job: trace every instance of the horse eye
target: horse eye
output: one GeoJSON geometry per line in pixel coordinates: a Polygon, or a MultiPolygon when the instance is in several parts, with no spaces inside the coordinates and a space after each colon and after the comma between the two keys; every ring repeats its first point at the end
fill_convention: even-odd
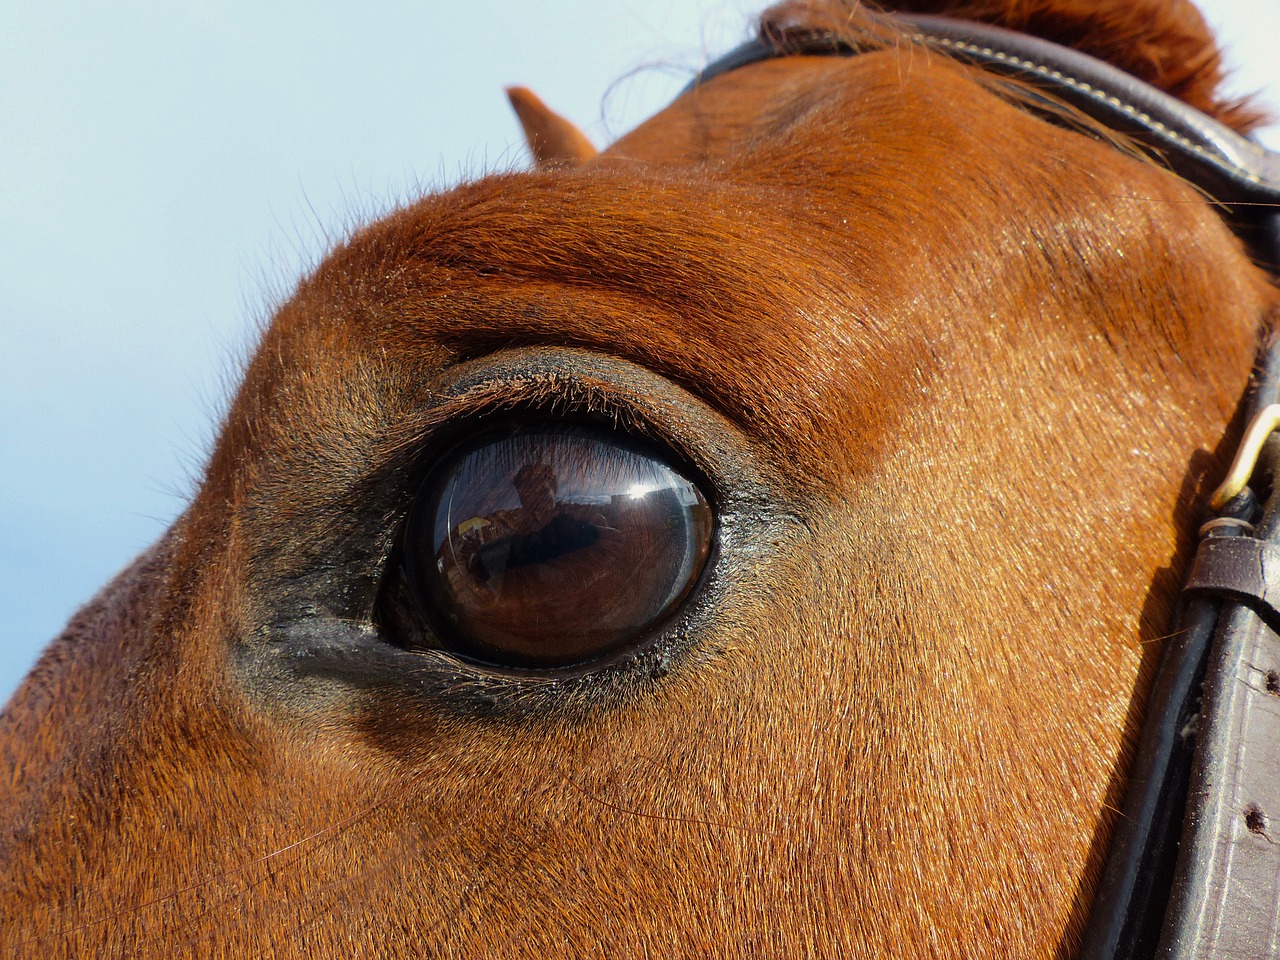
{"type": "Polygon", "coordinates": [[[712,509],[696,484],[669,464],[617,434],[578,426],[532,425],[490,432],[448,454],[424,480],[411,509],[406,531],[404,565],[410,593],[447,648],[472,659],[500,665],[547,667],[582,663],[610,652],[651,630],[675,609],[695,584],[709,553],[713,524],[712,509]]]}

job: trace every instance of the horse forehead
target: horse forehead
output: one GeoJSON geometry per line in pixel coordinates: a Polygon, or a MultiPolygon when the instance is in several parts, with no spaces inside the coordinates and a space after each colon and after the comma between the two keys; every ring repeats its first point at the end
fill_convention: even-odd
{"type": "MultiPolygon", "coordinates": [[[[329,259],[278,323],[291,336],[311,337],[324,314],[338,317],[357,338],[382,337],[419,350],[425,337],[468,354],[471,341],[500,333],[513,340],[554,333],[596,347],[602,332],[620,352],[652,340],[713,351],[723,344],[740,365],[758,359],[795,374],[805,358],[841,351],[843,340],[865,355],[897,339],[915,318],[885,307],[916,299],[921,285],[903,266],[924,257],[981,260],[1011,221],[1022,221],[1032,200],[1057,215],[1081,185],[1069,162],[1084,155],[1096,169],[1125,161],[1098,145],[1053,129],[981,90],[955,65],[921,52],[884,52],[853,59],[803,57],[774,61],[719,79],[681,99],[583,168],[492,177],[423,200],[362,232],[329,259]],[[1056,161],[1040,164],[1029,151],[1051,144],[1061,149],[1056,161]],[[1000,177],[999,190],[984,189],[975,180],[1000,177]],[[742,351],[747,336],[757,349],[742,351]]],[[[707,366],[702,375],[713,377],[727,368],[707,366]]]]}
{"type": "MultiPolygon", "coordinates": [[[[782,448],[815,444],[821,411],[848,406],[848,391],[872,384],[886,365],[901,363],[904,354],[888,350],[887,329],[835,250],[806,243],[792,210],[755,186],[702,178],[672,180],[607,172],[566,177],[516,176],[462,188],[463,210],[456,195],[429,199],[365,233],[334,256],[279,315],[246,381],[244,395],[274,394],[283,401],[311,407],[345,403],[352,383],[375,394],[393,390],[397,381],[440,373],[457,363],[509,348],[581,348],[626,360],[665,376],[782,448]]],[[[865,288],[885,297],[885,282],[871,279],[865,288]]]]}
{"type": "MultiPolygon", "coordinates": [[[[967,163],[993,163],[1012,168],[1026,160],[1027,134],[1040,141],[1030,117],[1007,101],[1020,99],[1017,85],[995,83],[990,75],[919,46],[910,44],[851,57],[788,56],[725,73],[694,89],[607,148],[593,163],[685,159],[779,185],[775,168],[790,161],[808,166],[810,188],[831,182],[854,187],[880,162],[895,165],[901,186],[908,186],[910,177],[953,174],[955,165],[936,164],[929,144],[961,151],[967,163]]],[[[1042,96],[1032,99],[1042,107],[1046,102],[1042,96]]]]}
{"type": "MultiPolygon", "coordinates": [[[[952,65],[926,64],[887,52],[851,60],[808,57],[767,62],[741,74],[719,79],[679,101],[582,168],[490,177],[423,200],[355,235],[301,290],[314,312],[292,311],[308,327],[326,310],[340,314],[363,336],[372,318],[411,321],[399,327],[449,340],[485,324],[484,313],[499,315],[515,334],[554,313],[555,303],[573,303],[555,322],[571,336],[577,319],[586,327],[598,326],[599,314],[624,310],[634,339],[674,324],[689,338],[713,325],[718,338],[751,327],[767,349],[780,317],[814,310],[816,300],[911,291],[913,285],[893,282],[901,273],[902,257],[932,231],[952,238],[958,226],[939,205],[929,185],[953,186],[957,149],[968,163],[1009,171],[1027,143],[1011,134],[1009,155],[1001,157],[973,122],[1002,107],[997,124],[1020,118],[1018,112],[987,96],[976,110],[963,102],[977,91],[952,65]],[[684,151],[677,164],[651,155],[654,139],[684,151]],[[888,169],[877,165],[869,145],[890,144],[888,169]],[[718,142],[736,161],[726,164],[714,149],[718,142]],[[701,142],[690,150],[681,136],[701,142]]],[[[806,351],[822,350],[829,324],[809,330],[792,323],[792,333],[812,333],[806,351]]]]}
{"type": "MultiPolygon", "coordinates": [[[[1031,236],[1026,221],[1038,207],[1060,219],[1070,206],[1078,232],[1101,231],[1097,248],[1112,244],[1123,217],[1088,201],[1098,166],[1112,164],[1125,176],[1159,175],[1082,138],[1045,125],[993,96],[983,96],[964,70],[925,54],[887,51],[851,61],[816,58],[777,61],[714,81],[624,138],[597,162],[578,169],[490,177],[423,200],[360,232],[331,256],[280,314],[245,387],[249,396],[291,382],[286,395],[314,407],[346,402],[354,372],[375,393],[399,380],[509,346],[586,348],[636,362],[683,385],[785,455],[828,464],[832,478],[850,471],[828,453],[887,433],[897,421],[880,396],[886,387],[923,378],[941,343],[981,331],[997,300],[1026,285],[1023,259],[1053,260],[1052,252],[1004,243],[1002,236],[1031,236]],[[921,276],[946,276],[942,284],[922,285],[921,276]]],[[[1064,277],[1079,265],[1059,264],[1064,277]]]]}

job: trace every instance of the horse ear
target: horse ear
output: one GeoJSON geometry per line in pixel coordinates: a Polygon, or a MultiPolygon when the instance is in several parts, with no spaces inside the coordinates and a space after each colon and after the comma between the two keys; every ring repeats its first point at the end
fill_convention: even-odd
{"type": "Polygon", "coordinates": [[[577,163],[592,158],[598,152],[585,134],[573,123],[552,111],[529,89],[522,87],[510,87],[505,90],[524,132],[526,142],[538,168],[577,163]]]}
{"type": "MultiPolygon", "coordinates": [[[[1219,90],[1224,74],[1221,52],[1202,15],[1189,0],[880,0],[877,7],[893,11],[936,14],[978,21],[1033,35],[1076,49],[1112,64],[1244,133],[1268,120],[1266,114],[1245,101],[1224,98],[1219,90]]],[[[853,7],[850,0],[786,0],[764,16],[763,30],[769,30],[771,19],[791,24],[802,18],[829,20],[835,10],[842,10],[847,20],[853,7]]]]}

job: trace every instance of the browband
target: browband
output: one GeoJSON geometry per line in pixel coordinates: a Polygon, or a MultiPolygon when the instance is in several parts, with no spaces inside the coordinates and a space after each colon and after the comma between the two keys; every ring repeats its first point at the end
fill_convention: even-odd
{"type": "MultiPolygon", "coordinates": [[[[1245,485],[1201,529],[1201,546],[1182,597],[1176,630],[1166,640],[1126,791],[1079,955],[1084,960],[1227,960],[1280,957],[1280,616],[1280,442],[1264,442],[1250,481],[1266,502],[1245,485]]],[[[1222,213],[1273,275],[1280,271],[1280,157],[1170,95],[1096,58],[1045,40],[980,23],[926,15],[888,14],[876,22],[897,28],[891,35],[1029,84],[1140,144],[1156,159],[1220,204],[1222,213]]],[[[789,32],[750,40],[706,67],[684,92],[742,66],[789,55],[852,55],[884,48],[884,35],[869,33],[866,46],[828,32],[789,32]]],[[[1273,340],[1264,353],[1247,414],[1254,423],[1280,420],[1280,392],[1280,340],[1273,340]]]]}

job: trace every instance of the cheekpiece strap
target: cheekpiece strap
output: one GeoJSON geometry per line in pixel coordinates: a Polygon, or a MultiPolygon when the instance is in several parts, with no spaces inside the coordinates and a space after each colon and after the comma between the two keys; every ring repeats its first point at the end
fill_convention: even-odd
{"type": "Polygon", "coordinates": [[[1194,744],[1195,755],[1189,781],[1177,861],[1157,955],[1164,960],[1214,960],[1280,957],[1280,632],[1280,445],[1273,433],[1278,423],[1274,403],[1280,396],[1280,341],[1273,340],[1266,352],[1252,406],[1254,414],[1235,464],[1252,464],[1247,485],[1220,506],[1218,519],[1206,524],[1186,587],[1187,609],[1215,604],[1220,607],[1195,706],[1183,738],[1194,744]]]}

